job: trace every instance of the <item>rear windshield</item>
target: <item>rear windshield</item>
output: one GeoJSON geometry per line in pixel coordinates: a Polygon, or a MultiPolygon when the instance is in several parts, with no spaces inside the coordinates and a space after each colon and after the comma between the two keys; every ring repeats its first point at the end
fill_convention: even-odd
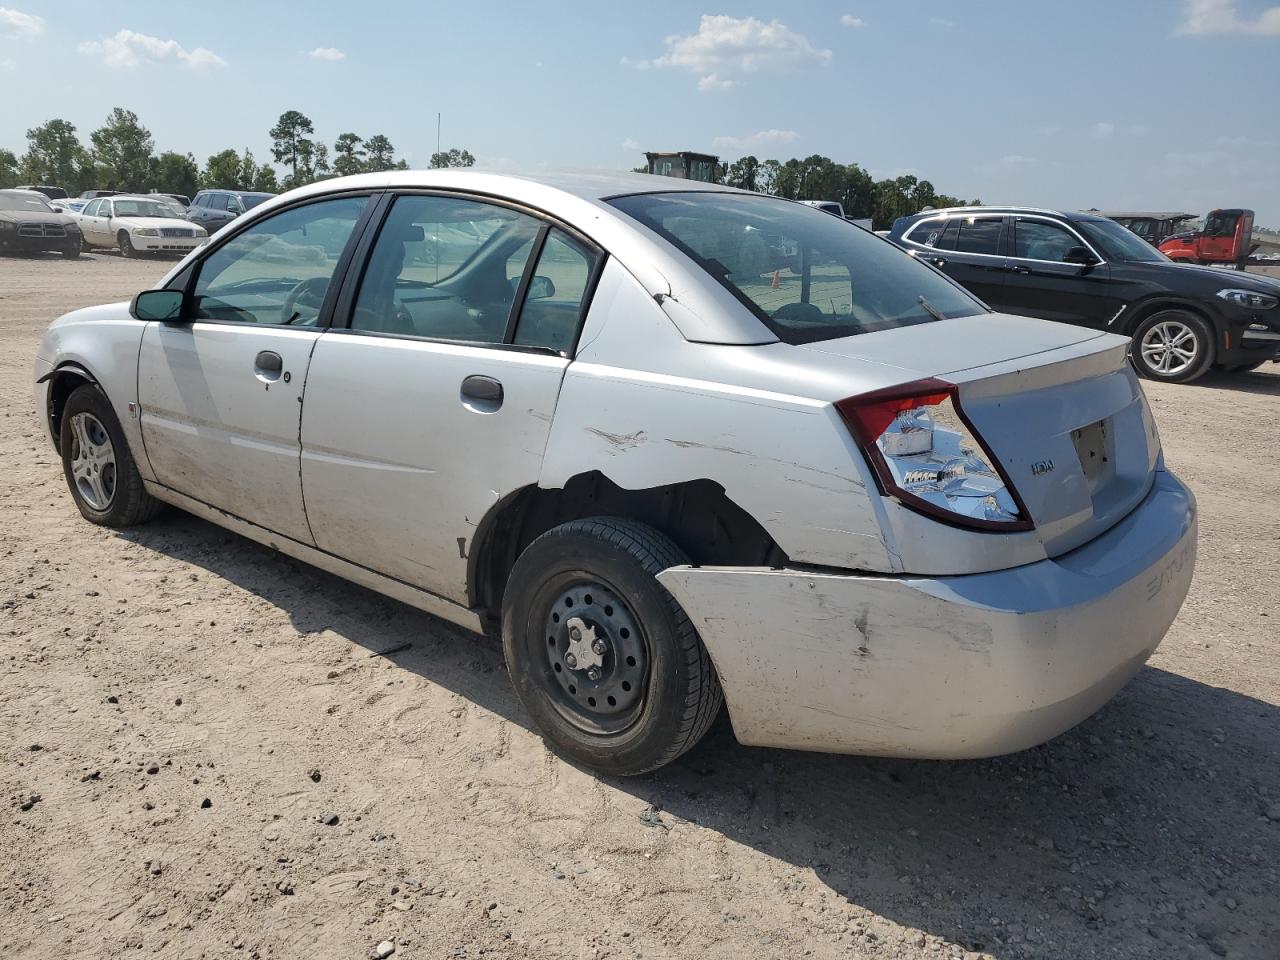
{"type": "Polygon", "coordinates": [[[832,216],[816,208],[771,197],[742,194],[685,192],[623,196],[609,202],[679,248],[737,297],[785,343],[805,343],[986,312],[984,307],[960,288],[892,244],[859,227],[832,216]]]}

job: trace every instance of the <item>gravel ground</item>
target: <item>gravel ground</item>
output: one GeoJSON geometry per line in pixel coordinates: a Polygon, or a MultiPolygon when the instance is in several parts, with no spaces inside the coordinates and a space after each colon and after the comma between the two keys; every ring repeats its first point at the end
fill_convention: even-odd
{"type": "Polygon", "coordinates": [[[660,774],[629,781],[598,779],[551,756],[514,699],[497,646],[172,510],[145,528],[113,533],[80,520],[65,489],[58,461],[31,421],[30,367],[41,328],[70,308],[129,296],[161,276],[168,264],[97,255],[79,261],[0,259],[0,454],[7,465],[0,505],[0,956],[363,958],[383,944],[399,957],[593,958],[934,957],[951,958],[1280,957],[1280,586],[1279,369],[1188,386],[1149,385],[1170,466],[1195,488],[1202,512],[1199,568],[1188,604],[1150,664],[1103,712],[1048,745],[996,761],[952,763],[887,761],[740,748],[723,722],[693,754],[660,774]]]}

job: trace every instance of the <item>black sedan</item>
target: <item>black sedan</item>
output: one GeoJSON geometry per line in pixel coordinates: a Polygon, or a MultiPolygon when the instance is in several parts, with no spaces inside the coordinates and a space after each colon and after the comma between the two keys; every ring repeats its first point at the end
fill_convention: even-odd
{"type": "Polygon", "coordinates": [[[71,217],[54,211],[42,194],[23,190],[0,190],[0,253],[58,251],[68,258],[78,257],[82,249],[82,237],[79,227],[71,217]]]}
{"type": "Polygon", "coordinates": [[[1154,380],[1190,382],[1211,369],[1232,371],[1251,370],[1270,360],[1280,361],[1280,281],[1256,275],[1176,264],[1117,222],[1088,214],[1008,207],[976,207],[929,211],[895,221],[888,238],[953,278],[997,310],[1124,333],[1133,337],[1132,359],[1139,372],[1154,380]]]}

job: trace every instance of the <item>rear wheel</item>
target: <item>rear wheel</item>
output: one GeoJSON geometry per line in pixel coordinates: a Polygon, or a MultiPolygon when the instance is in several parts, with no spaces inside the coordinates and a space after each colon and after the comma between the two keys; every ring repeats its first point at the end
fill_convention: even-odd
{"type": "Polygon", "coordinates": [[[1156,313],[1142,321],[1134,331],[1130,352],[1135,368],[1144,376],[1154,380],[1180,383],[1195,380],[1208,370],[1214,359],[1214,343],[1209,326],[1197,316],[1181,310],[1164,310],[1156,313]]]}
{"type": "Polygon", "coordinates": [[[133,247],[129,234],[122,230],[118,235],[118,245],[122,256],[126,258],[134,258],[138,256],[137,250],[133,247]]]}
{"type": "Polygon", "coordinates": [[[525,549],[514,566],[504,594],[502,629],[507,664],[515,689],[551,747],[568,757],[606,774],[633,775],[656,769],[677,758],[700,740],[719,712],[723,695],[706,651],[684,611],[654,576],[665,568],[689,562],[676,545],[655,529],[629,520],[601,517],[564,523],[539,537],[525,549]]]}
{"type": "Polygon", "coordinates": [[[73,391],[67,401],[62,413],[59,444],[67,483],[78,508],[84,517],[94,523],[112,527],[124,527],[148,521],[159,511],[162,504],[147,493],[125,440],[120,424],[106,395],[95,384],[86,384],[73,391]]]}

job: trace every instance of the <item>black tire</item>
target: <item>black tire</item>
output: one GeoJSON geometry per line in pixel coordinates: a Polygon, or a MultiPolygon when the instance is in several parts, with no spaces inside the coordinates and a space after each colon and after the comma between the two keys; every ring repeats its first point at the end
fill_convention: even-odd
{"type": "Polygon", "coordinates": [[[1146,378],[1162,382],[1185,383],[1198,379],[1214,364],[1216,349],[1215,339],[1208,324],[1198,316],[1181,309],[1160,310],[1141,321],[1133,332],[1130,353],[1135,369],[1146,378]],[[1188,338],[1181,341],[1184,352],[1192,352],[1190,359],[1173,353],[1168,369],[1161,370],[1164,355],[1155,341],[1159,339],[1158,328],[1186,331],[1188,338]]]}
{"type": "Polygon", "coordinates": [[[659,768],[685,753],[703,737],[720,711],[723,694],[706,650],[685,612],[655,577],[661,570],[690,561],[668,537],[646,525],[618,518],[596,517],[563,523],[534,540],[518,558],[506,586],[503,603],[502,630],[506,663],[517,694],[552,749],[599,772],[614,775],[637,775],[659,768]],[[571,595],[581,604],[593,635],[606,638],[598,684],[590,684],[579,669],[571,676],[558,666],[569,661],[562,636],[552,622],[571,595]],[[619,689],[638,690],[635,704],[616,716],[598,714],[580,701],[593,690],[619,689]],[[616,610],[597,604],[600,621],[591,621],[592,588],[613,594],[623,605],[616,610]],[[639,667],[643,686],[626,687],[623,678],[639,667]],[[617,653],[638,640],[642,651],[634,660],[617,653]],[[639,626],[632,637],[604,614],[639,626]],[[575,700],[571,693],[574,679],[585,687],[575,700]]]}
{"type": "Polygon", "coordinates": [[[83,243],[81,238],[78,237],[62,249],[62,255],[67,259],[76,259],[80,257],[83,249],[83,243]]]}
{"type": "MultiPolygon", "coordinates": [[[[164,505],[146,491],[116,415],[107,397],[96,384],[85,384],[73,390],[62,411],[59,442],[65,477],[74,500],[82,515],[92,523],[116,528],[132,526],[151,520],[164,505]],[[94,493],[77,478],[77,465],[82,462],[80,444],[76,434],[76,417],[85,413],[104,430],[110,441],[113,462],[109,479],[98,480],[107,494],[97,502],[90,500],[94,493]]],[[[100,477],[107,477],[104,467],[94,473],[100,477]]]]}
{"type": "Polygon", "coordinates": [[[137,258],[138,252],[133,246],[129,234],[122,230],[118,235],[118,244],[122,257],[127,258],[137,258]]]}
{"type": "Polygon", "coordinates": [[[1254,361],[1226,366],[1222,369],[1224,373],[1241,373],[1254,371],[1271,361],[1267,359],[1265,360],[1254,361]]]}

